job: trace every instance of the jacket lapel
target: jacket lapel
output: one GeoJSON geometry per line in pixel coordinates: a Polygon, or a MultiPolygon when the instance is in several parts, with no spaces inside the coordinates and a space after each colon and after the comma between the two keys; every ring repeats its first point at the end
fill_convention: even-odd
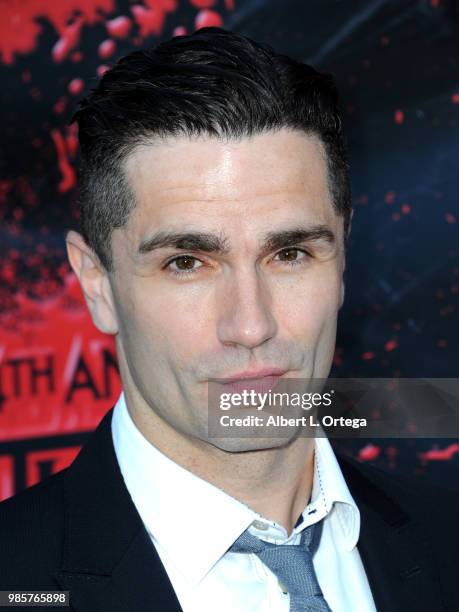
{"type": "Polygon", "coordinates": [[[130,612],[147,609],[169,612],[181,612],[181,608],[166,572],[125,486],[114,451],[111,434],[111,409],[103,419],[66,473],[64,489],[65,501],[65,529],[62,567],[54,576],[62,589],[70,591],[70,604],[78,612],[99,612],[103,610],[130,612]]]}
{"type": "Polygon", "coordinates": [[[378,612],[404,612],[408,610],[427,612],[443,610],[437,579],[433,573],[432,558],[428,541],[428,535],[409,512],[398,505],[383,489],[384,485],[372,471],[349,458],[338,456],[339,462],[347,483],[361,514],[361,527],[358,547],[370,585],[378,612]]]}

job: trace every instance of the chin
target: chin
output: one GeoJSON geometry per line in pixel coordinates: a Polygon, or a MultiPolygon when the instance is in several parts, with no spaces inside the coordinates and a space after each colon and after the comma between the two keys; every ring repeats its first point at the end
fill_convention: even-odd
{"type": "Polygon", "coordinates": [[[223,451],[233,453],[238,453],[260,451],[272,449],[276,449],[288,446],[292,442],[294,438],[273,438],[263,438],[254,436],[253,438],[211,438],[206,441],[216,448],[223,451]]]}

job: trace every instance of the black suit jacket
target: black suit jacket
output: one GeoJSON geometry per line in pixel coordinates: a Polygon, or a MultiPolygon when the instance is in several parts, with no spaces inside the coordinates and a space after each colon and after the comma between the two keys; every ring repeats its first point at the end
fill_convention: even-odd
{"type": "MultiPolygon", "coordinates": [[[[69,468],[26,490],[0,504],[0,590],[70,590],[71,608],[79,612],[142,612],[146,611],[179,612],[181,608],[164,568],[125,486],[114,451],[111,434],[112,411],[109,411],[69,468]]],[[[409,479],[391,476],[375,468],[338,456],[339,462],[351,492],[361,512],[361,531],[358,547],[379,612],[457,612],[459,608],[458,554],[459,510],[458,496],[455,492],[412,483],[409,479]]]]}

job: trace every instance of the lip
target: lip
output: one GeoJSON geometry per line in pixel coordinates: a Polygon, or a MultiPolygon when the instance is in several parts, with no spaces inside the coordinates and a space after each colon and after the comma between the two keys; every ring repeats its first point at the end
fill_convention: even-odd
{"type": "Polygon", "coordinates": [[[219,378],[220,382],[232,383],[244,380],[257,380],[266,377],[277,377],[281,376],[287,372],[287,370],[282,368],[274,367],[268,367],[257,370],[244,371],[233,374],[219,378]]]}

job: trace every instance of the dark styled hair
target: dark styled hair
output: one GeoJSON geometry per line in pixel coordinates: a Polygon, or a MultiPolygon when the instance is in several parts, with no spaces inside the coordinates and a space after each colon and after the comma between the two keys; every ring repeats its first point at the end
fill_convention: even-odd
{"type": "Polygon", "coordinates": [[[175,37],[152,48],[132,52],[118,61],[102,78],[96,88],[82,101],[72,120],[78,122],[81,158],[79,183],[80,231],[108,271],[112,267],[110,243],[112,230],[124,226],[135,204],[134,197],[123,171],[123,163],[137,145],[150,142],[156,137],[205,135],[218,138],[237,139],[283,128],[290,128],[318,136],[323,143],[327,158],[329,187],[334,208],[344,219],[345,237],[348,229],[351,210],[349,175],[338,107],[338,93],[331,76],[294,60],[248,38],[219,28],[207,27],[187,36],[175,37]]]}

